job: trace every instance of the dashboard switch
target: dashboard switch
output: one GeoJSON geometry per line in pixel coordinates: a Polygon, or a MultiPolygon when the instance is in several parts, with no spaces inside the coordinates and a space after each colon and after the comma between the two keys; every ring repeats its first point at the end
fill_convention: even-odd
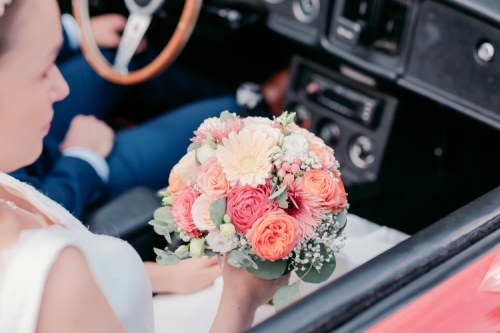
{"type": "Polygon", "coordinates": [[[336,23],[334,30],[335,36],[339,39],[353,45],[358,44],[363,28],[361,24],[357,22],[354,22],[344,18],[340,18],[336,23]]]}

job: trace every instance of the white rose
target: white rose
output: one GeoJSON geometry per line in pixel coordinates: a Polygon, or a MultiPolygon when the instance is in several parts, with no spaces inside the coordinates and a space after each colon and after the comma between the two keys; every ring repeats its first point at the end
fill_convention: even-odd
{"type": "MultiPolygon", "coordinates": [[[[245,129],[251,131],[249,132],[253,133],[258,130],[264,133],[267,137],[272,139],[272,145],[277,145],[280,138],[281,133],[280,129],[274,128],[269,125],[259,124],[251,124],[249,125],[244,127],[245,129]]],[[[268,118],[263,118],[266,119],[268,118]]]]}
{"type": "Polygon", "coordinates": [[[268,118],[262,117],[248,117],[243,119],[244,123],[245,126],[254,125],[265,125],[272,126],[273,121],[268,118]]]}
{"type": "Polygon", "coordinates": [[[285,157],[298,157],[302,155],[307,152],[309,147],[306,138],[299,134],[292,134],[284,138],[283,148],[285,157]]]}
{"type": "Polygon", "coordinates": [[[206,162],[211,156],[215,154],[215,150],[211,148],[208,144],[205,144],[198,148],[196,152],[198,161],[202,164],[206,162]]]}
{"type": "Polygon", "coordinates": [[[188,153],[173,167],[173,171],[176,176],[181,179],[182,183],[189,186],[193,185],[196,181],[196,169],[197,167],[195,159],[195,151],[193,150],[188,153]]]}
{"type": "Polygon", "coordinates": [[[236,232],[235,229],[234,225],[230,223],[225,223],[220,226],[220,230],[222,235],[227,238],[230,238],[234,236],[236,232]]]}
{"type": "Polygon", "coordinates": [[[205,248],[205,242],[203,238],[192,238],[190,244],[190,253],[191,257],[199,259],[203,256],[205,248]]]}
{"type": "Polygon", "coordinates": [[[238,241],[236,234],[229,238],[223,236],[220,230],[213,230],[205,237],[208,244],[214,252],[229,252],[237,246],[238,241]]]}

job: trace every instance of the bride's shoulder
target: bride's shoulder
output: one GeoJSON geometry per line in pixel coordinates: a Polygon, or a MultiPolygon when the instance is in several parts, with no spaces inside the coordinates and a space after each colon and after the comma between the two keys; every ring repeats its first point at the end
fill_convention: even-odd
{"type": "Polygon", "coordinates": [[[63,249],[52,267],[46,281],[37,327],[37,332],[41,333],[58,331],[63,332],[126,332],[116,316],[104,294],[95,280],[84,256],[79,249],[70,246],[63,249]],[[56,327],[53,318],[58,318],[56,327]]]}

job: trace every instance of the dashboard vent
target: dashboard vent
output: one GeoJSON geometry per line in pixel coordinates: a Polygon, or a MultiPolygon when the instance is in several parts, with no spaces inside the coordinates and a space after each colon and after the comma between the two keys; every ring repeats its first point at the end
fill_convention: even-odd
{"type": "Polygon", "coordinates": [[[402,35],[404,30],[406,14],[410,6],[410,1],[404,0],[386,0],[382,8],[381,17],[378,34],[374,44],[375,48],[388,54],[395,55],[399,53],[401,44],[402,35]]]}

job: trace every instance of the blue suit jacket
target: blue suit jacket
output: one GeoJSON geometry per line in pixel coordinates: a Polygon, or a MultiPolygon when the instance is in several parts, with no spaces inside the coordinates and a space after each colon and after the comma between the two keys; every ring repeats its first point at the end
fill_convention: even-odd
{"type": "MultiPolygon", "coordinates": [[[[35,163],[11,173],[12,176],[22,181],[30,184],[55,201],[59,203],[78,218],[81,217],[86,205],[95,199],[104,188],[104,184],[90,164],[78,158],[64,156],[60,154],[59,147],[60,142],[56,139],[48,136],[44,140],[44,146],[42,154],[35,163]]],[[[56,61],[61,62],[75,52],[70,49],[66,32],[64,32],[64,43],[56,61]]]]}

